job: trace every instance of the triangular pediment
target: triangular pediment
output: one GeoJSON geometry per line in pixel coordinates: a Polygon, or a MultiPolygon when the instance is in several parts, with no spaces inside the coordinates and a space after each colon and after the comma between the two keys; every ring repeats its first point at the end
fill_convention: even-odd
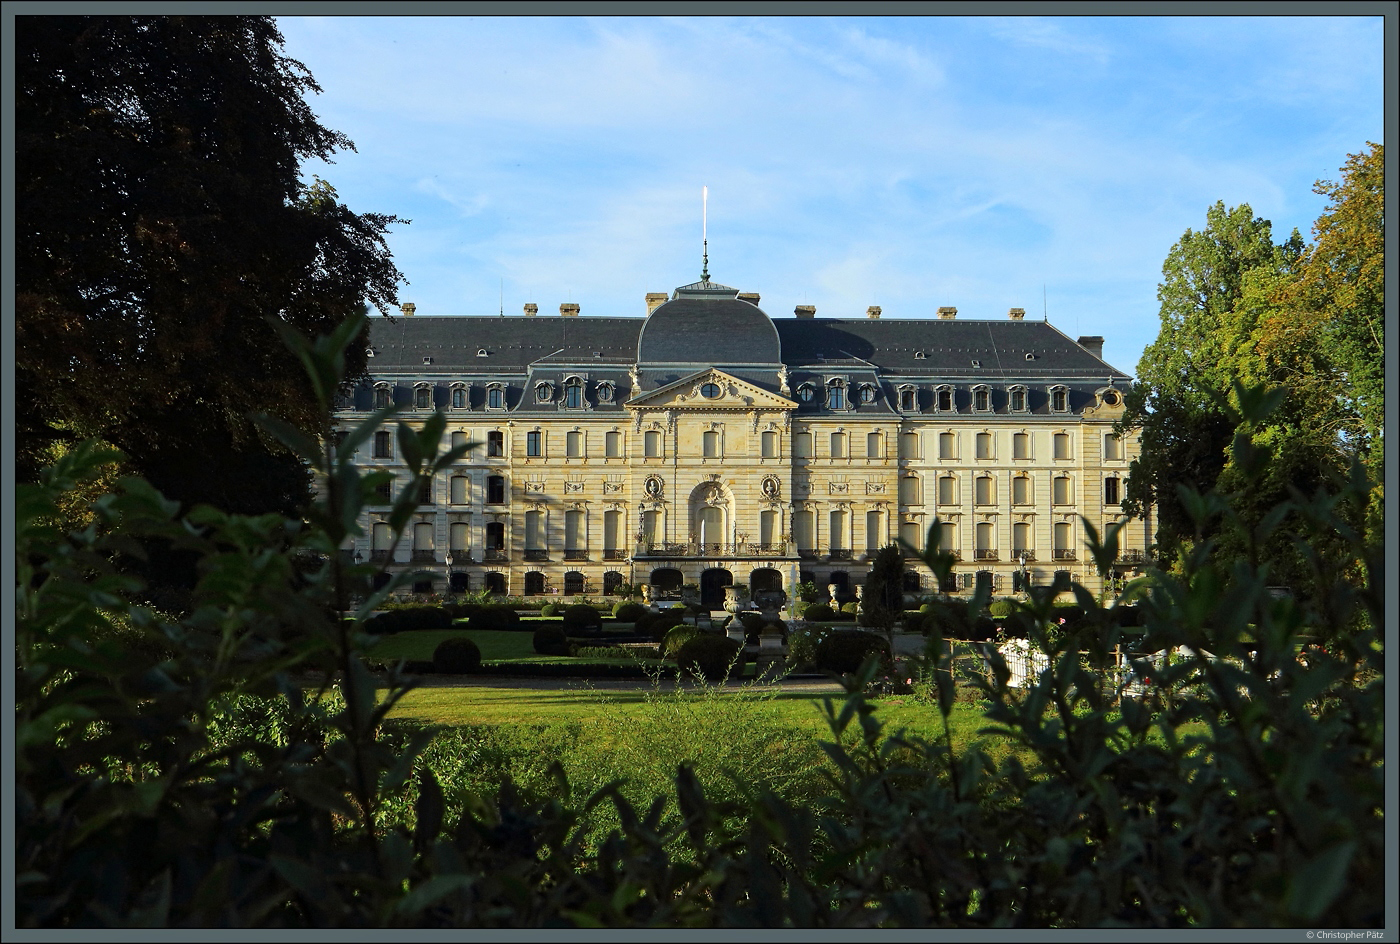
{"type": "Polygon", "coordinates": [[[709,368],[633,398],[626,402],[627,408],[682,410],[778,410],[795,409],[798,405],[795,401],[769,391],[715,368],[709,368]],[[713,384],[718,391],[706,391],[706,386],[713,384]]]}

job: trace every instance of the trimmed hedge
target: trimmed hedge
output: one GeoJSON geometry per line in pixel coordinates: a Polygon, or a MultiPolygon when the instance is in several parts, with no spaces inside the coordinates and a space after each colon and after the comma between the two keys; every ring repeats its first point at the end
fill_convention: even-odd
{"type": "Polygon", "coordinates": [[[483,607],[471,616],[467,625],[469,629],[476,630],[505,631],[522,631],[532,628],[525,625],[513,607],[498,605],[491,605],[483,607]]]}
{"type": "Polygon", "coordinates": [[[540,610],[541,617],[554,617],[560,615],[561,604],[555,603],[545,603],[540,610]]]}
{"type": "Polygon", "coordinates": [[[563,627],[566,632],[576,634],[601,631],[602,625],[602,617],[598,610],[588,604],[575,604],[566,608],[563,613],[563,627]]]}
{"type": "Polygon", "coordinates": [[[679,624],[666,631],[661,643],[661,649],[663,656],[668,658],[676,655],[685,644],[692,639],[702,634],[703,631],[694,626],[686,624],[679,624]]]}
{"type": "Polygon", "coordinates": [[[478,671],[481,664],[481,655],[479,647],[470,639],[462,637],[444,640],[435,648],[432,661],[434,671],[438,673],[451,674],[460,674],[478,671]]]}
{"type": "Polygon", "coordinates": [[[648,613],[634,623],[634,633],[638,636],[643,636],[653,639],[660,640],[671,628],[683,624],[684,616],[680,613],[670,610],[666,610],[659,613],[648,613]]]}
{"type": "Polygon", "coordinates": [[[408,631],[447,629],[453,628],[455,615],[449,608],[445,607],[423,605],[423,606],[400,607],[379,614],[367,621],[364,625],[366,631],[372,634],[385,635],[408,631]]]}
{"type": "Polygon", "coordinates": [[[645,605],[635,602],[623,601],[614,605],[612,612],[613,616],[620,622],[629,622],[634,623],[649,611],[645,605]]]}
{"type": "Polygon", "coordinates": [[[742,644],[723,636],[711,633],[703,633],[687,640],[677,653],[677,667],[682,677],[700,677],[709,682],[723,681],[731,670],[736,677],[741,671],[744,663],[742,644]]]}
{"type": "Polygon", "coordinates": [[[817,646],[814,660],[818,669],[839,673],[856,672],[870,653],[879,652],[885,661],[891,657],[888,640],[875,634],[858,630],[836,630],[825,637],[817,646]]]}
{"type": "Polygon", "coordinates": [[[817,622],[830,621],[837,618],[836,612],[829,604],[823,603],[818,603],[808,606],[803,612],[803,619],[812,622],[817,622]]]}
{"type": "Polygon", "coordinates": [[[538,629],[534,632],[532,642],[535,652],[542,655],[561,656],[567,656],[571,654],[567,636],[563,628],[558,626],[546,626],[538,629]]]}

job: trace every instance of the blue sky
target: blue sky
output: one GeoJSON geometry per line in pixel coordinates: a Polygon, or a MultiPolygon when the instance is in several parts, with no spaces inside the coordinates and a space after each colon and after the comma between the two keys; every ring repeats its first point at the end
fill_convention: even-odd
{"type": "Polygon", "coordinates": [[[762,295],[762,307],[776,318],[811,303],[820,317],[859,317],[873,304],[888,318],[934,317],[937,306],[956,305],[960,318],[1004,318],[1010,306],[1041,314],[1070,336],[1102,334],[1108,362],[1130,372],[1158,329],[1156,290],[1164,258],[1185,229],[1201,227],[1208,205],[1247,203],[1283,237],[1296,226],[1306,237],[1325,201],[1310,191],[1317,178],[1336,178],[1345,157],[1382,138],[1382,22],[1379,17],[645,18],[279,18],[288,56],[304,62],[324,89],[311,103],[323,123],[350,136],[358,151],[303,168],[328,180],[351,208],[410,218],[388,240],[420,314],[486,314],[534,302],[544,316],[573,300],[586,316],[643,316],[646,292],[665,292],[700,277],[701,185],[709,187],[710,272],[713,279],[762,295]]]}

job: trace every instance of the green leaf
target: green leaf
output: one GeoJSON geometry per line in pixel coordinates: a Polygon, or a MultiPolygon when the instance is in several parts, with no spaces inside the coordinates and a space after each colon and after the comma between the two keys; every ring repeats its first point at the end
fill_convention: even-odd
{"type": "Polygon", "coordinates": [[[283,420],[265,413],[256,413],[251,416],[255,423],[275,437],[315,469],[325,471],[325,456],[321,444],[315,439],[283,420]]]}
{"type": "Polygon", "coordinates": [[[1336,844],[1308,861],[1294,875],[1290,884],[1289,910],[1303,922],[1317,921],[1337,898],[1346,882],[1348,869],[1357,845],[1356,840],[1348,840],[1336,844]]]}

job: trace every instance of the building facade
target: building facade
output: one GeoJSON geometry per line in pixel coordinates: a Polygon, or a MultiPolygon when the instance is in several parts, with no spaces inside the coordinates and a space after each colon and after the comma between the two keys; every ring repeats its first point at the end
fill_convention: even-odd
{"type": "MultiPolygon", "coordinates": [[[[942,588],[915,555],[907,555],[906,590],[971,594],[979,579],[991,581],[995,594],[1012,594],[1026,581],[1045,585],[1061,570],[1095,590],[1103,584],[1083,547],[1082,515],[1100,531],[1123,518],[1120,502],[1137,443],[1114,435],[1129,377],[1101,360],[1101,337],[1071,338],[1015,308],[999,320],[962,320],[951,307],[926,320],[881,320],[878,307],[855,319],[818,318],[812,306],[798,306],[791,318],[772,319],[759,308],[759,296],[705,280],[647,296],[647,317],[581,317],[578,305],[562,305],[559,317],[540,317],[532,304],[521,317],[405,315],[373,322],[369,379],[342,402],[339,420],[352,425],[378,406],[399,403],[409,424],[445,412],[447,445],[478,443],[449,474],[423,488],[416,516],[395,548],[386,507],[368,511],[354,553],[425,573],[417,591],[489,589],[518,595],[605,595],[621,584],[653,584],[663,595],[691,583],[714,605],[728,583],[789,590],[805,580],[847,594],[864,581],[875,550],[899,539],[920,547],[936,522],[942,548],[959,556],[953,578],[942,588]]],[[[390,429],[363,446],[359,462],[397,473],[384,499],[411,485],[390,429]]],[[[1122,530],[1117,575],[1137,570],[1150,543],[1150,521],[1137,520],[1122,530]]]]}

